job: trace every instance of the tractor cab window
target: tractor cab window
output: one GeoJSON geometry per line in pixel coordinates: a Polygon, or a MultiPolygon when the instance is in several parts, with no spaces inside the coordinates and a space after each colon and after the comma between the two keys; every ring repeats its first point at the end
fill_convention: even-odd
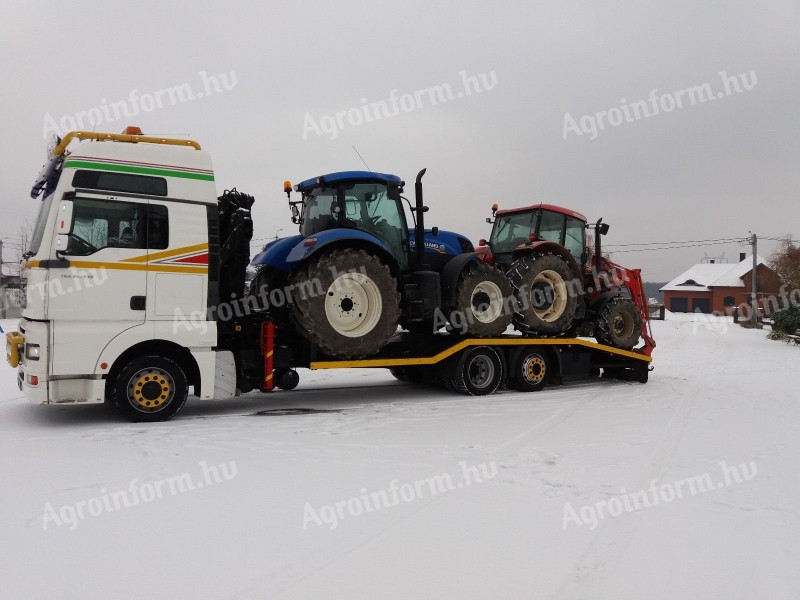
{"type": "Polygon", "coordinates": [[[566,221],[565,240],[564,245],[580,265],[585,259],[584,253],[585,251],[585,224],[581,221],[571,217],[567,217],[566,221]]]}
{"type": "Polygon", "coordinates": [[[403,262],[408,251],[407,236],[407,227],[399,193],[395,194],[383,183],[356,183],[344,188],[344,227],[352,227],[369,233],[380,239],[389,247],[393,254],[403,262]]]}
{"type": "Polygon", "coordinates": [[[490,239],[490,243],[493,252],[497,254],[502,253],[513,252],[519,245],[528,243],[532,228],[534,213],[528,212],[523,212],[499,216],[496,218],[490,239]]]}
{"type": "Polygon", "coordinates": [[[541,212],[538,235],[539,240],[555,242],[562,245],[562,236],[564,229],[564,215],[551,211],[545,210],[541,212]]]}
{"type": "Polygon", "coordinates": [[[320,188],[314,188],[311,192],[306,195],[304,199],[303,218],[300,232],[305,238],[328,229],[333,229],[338,227],[338,216],[339,212],[337,197],[335,188],[328,188],[324,190],[320,188]]]}

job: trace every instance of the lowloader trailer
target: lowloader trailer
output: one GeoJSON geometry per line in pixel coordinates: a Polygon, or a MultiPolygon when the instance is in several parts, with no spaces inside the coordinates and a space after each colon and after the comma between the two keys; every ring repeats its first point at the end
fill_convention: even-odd
{"type": "MultiPolygon", "coordinates": [[[[165,421],[183,407],[190,390],[200,399],[228,399],[253,390],[291,389],[299,383],[298,369],[386,367],[399,379],[440,384],[462,393],[485,396],[504,386],[531,392],[574,375],[597,375],[646,382],[653,348],[626,350],[575,338],[538,339],[521,335],[478,337],[473,334],[411,332],[396,335],[376,353],[347,359],[328,356],[281,317],[273,298],[292,287],[268,289],[271,306],[246,293],[245,271],[250,261],[252,196],[230,189],[218,197],[210,155],[195,141],[145,136],[135,127],[122,133],[72,132],[56,142],[30,193],[34,199],[41,197],[38,217],[22,267],[25,304],[18,331],[6,333],[6,359],[16,371],[18,385],[29,400],[40,404],[111,403],[130,421],[165,421]]],[[[420,283],[412,278],[402,284],[411,292],[420,283]]],[[[336,275],[335,281],[355,277],[348,271],[336,275]]],[[[316,290],[328,298],[338,287],[316,290]]],[[[352,311],[359,304],[345,305],[344,295],[339,308],[352,311]]]]}
{"type": "Polygon", "coordinates": [[[491,338],[464,337],[447,333],[431,335],[399,333],[376,355],[364,359],[344,360],[316,355],[313,347],[298,347],[282,343],[274,323],[261,323],[265,378],[261,390],[270,391],[275,387],[292,390],[300,380],[295,369],[387,368],[398,380],[427,384],[436,384],[467,395],[489,395],[500,389],[512,389],[523,392],[539,391],[548,385],[559,385],[569,379],[600,377],[647,383],[652,357],[639,352],[625,350],[581,338],[529,338],[514,334],[491,338]]]}

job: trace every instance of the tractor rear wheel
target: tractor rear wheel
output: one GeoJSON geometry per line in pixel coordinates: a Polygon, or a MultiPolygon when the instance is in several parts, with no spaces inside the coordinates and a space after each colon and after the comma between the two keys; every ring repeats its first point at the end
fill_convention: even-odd
{"type": "Polygon", "coordinates": [[[640,340],[641,334],[642,320],[638,308],[632,300],[625,298],[617,297],[606,303],[600,310],[594,325],[594,334],[598,342],[619,348],[629,350],[635,347],[640,340]]]}
{"type": "Polygon", "coordinates": [[[509,270],[508,275],[516,294],[520,310],[514,317],[515,326],[520,332],[544,335],[557,335],[566,332],[572,323],[577,309],[578,298],[574,283],[575,275],[565,260],[555,254],[530,254],[515,261],[509,270]]]}
{"type": "Polygon", "coordinates": [[[481,337],[490,337],[500,335],[505,332],[513,317],[513,289],[504,274],[496,268],[481,262],[468,264],[461,276],[456,293],[456,304],[451,312],[450,321],[454,328],[461,333],[481,337]]]}
{"type": "Polygon", "coordinates": [[[341,358],[360,358],[377,352],[396,331],[400,314],[400,296],[396,281],[389,269],[377,257],[362,250],[344,249],[332,251],[313,260],[294,277],[292,293],[292,313],[302,335],[329,355],[341,358]]]}

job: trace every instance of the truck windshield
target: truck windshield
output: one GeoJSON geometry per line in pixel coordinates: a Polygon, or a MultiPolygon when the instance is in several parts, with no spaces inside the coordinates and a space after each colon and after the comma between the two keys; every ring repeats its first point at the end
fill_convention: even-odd
{"type": "Polygon", "coordinates": [[[490,239],[491,248],[494,253],[500,253],[513,252],[518,246],[529,242],[529,236],[533,229],[535,213],[531,212],[524,212],[499,216],[496,218],[490,239]]]}
{"type": "Polygon", "coordinates": [[[47,221],[53,201],[54,195],[55,194],[51,193],[42,200],[37,218],[31,238],[30,246],[28,250],[28,255],[32,256],[38,253],[44,236],[44,232],[47,221]]]}

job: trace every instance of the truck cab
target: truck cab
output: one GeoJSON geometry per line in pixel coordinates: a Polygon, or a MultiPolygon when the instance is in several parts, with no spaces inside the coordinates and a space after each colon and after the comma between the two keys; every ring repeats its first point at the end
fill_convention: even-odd
{"type": "Polygon", "coordinates": [[[18,371],[18,385],[30,399],[41,403],[100,402],[122,391],[107,388],[114,376],[144,356],[162,356],[180,368],[182,375],[160,366],[148,377],[146,365],[131,377],[133,409],[141,411],[144,418],[170,405],[169,400],[191,386],[201,398],[211,398],[235,389],[216,380],[216,370],[232,363],[232,356],[213,351],[217,343],[216,322],[207,318],[207,308],[217,302],[219,272],[209,266],[219,243],[208,234],[217,228],[217,199],[210,156],[193,141],[149,138],[134,130],[122,134],[70,133],[56,146],[34,185],[31,195],[41,203],[33,234],[24,262],[25,304],[18,331],[7,339],[7,358],[18,371]]]}

